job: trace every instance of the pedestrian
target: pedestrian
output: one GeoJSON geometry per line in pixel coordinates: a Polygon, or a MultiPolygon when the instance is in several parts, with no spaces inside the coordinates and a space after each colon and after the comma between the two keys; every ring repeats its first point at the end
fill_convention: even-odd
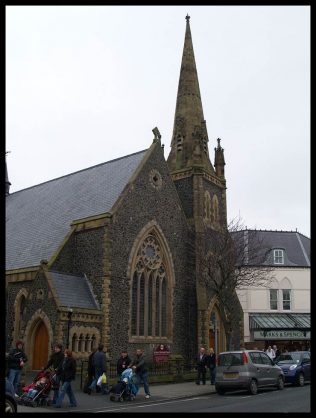
{"type": "Polygon", "coordinates": [[[196,359],[197,379],[196,384],[199,385],[201,385],[200,384],[201,379],[204,386],[206,384],[206,380],[207,360],[207,356],[205,352],[205,348],[204,347],[200,347],[200,350],[198,355],[196,359]]]}
{"type": "MultiPolygon", "coordinates": [[[[103,352],[104,346],[104,345],[100,343],[98,347],[98,350],[93,354],[92,359],[92,364],[94,375],[92,382],[88,388],[87,391],[88,394],[91,395],[92,391],[96,389],[97,383],[100,376],[104,373],[106,374],[106,355],[104,351],[103,352]]],[[[109,393],[108,386],[107,382],[106,384],[102,383],[101,386],[101,391],[102,395],[107,394],[109,393]]]]}
{"type": "Polygon", "coordinates": [[[280,356],[281,352],[280,351],[277,347],[276,345],[273,345],[272,349],[274,350],[275,355],[275,359],[276,359],[280,356]]]}
{"type": "Polygon", "coordinates": [[[269,345],[267,350],[265,351],[267,355],[272,359],[270,360],[274,360],[275,356],[275,353],[271,346],[269,345]]]}
{"type": "Polygon", "coordinates": [[[150,398],[150,393],[148,379],[148,370],[147,365],[145,359],[144,350],[140,349],[136,349],[136,355],[135,357],[130,364],[129,367],[132,367],[133,371],[136,373],[137,383],[139,385],[143,382],[145,394],[146,399],[150,398]]]}
{"type": "Polygon", "coordinates": [[[64,359],[64,354],[62,350],[62,344],[58,343],[57,342],[54,346],[54,351],[51,355],[49,360],[45,367],[42,368],[42,370],[45,370],[51,367],[53,367],[55,373],[53,379],[52,386],[53,392],[53,396],[52,405],[56,404],[56,401],[59,394],[60,378],[60,376],[61,366],[64,359]]]}
{"type": "Polygon", "coordinates": [[[117,371],[118,381],[120,381],[121,375],[123,372],[123,371],[127,369],[131,362],[131,360],[129,356],[128,357],[128,353],[125,349],[124,351],[122,351],[119,358],[117,362],[117,371]]]}
{"type": "Polygon", "coordinates": [[[209,353],[207,357],[207,366],[210,370],[210,384],[213,385],[215,384],[216,370],[216,355],[213,348],[212,347],[209,349],[209,353]]]}
{"type": "Polygon", "coordinates": [[[16,348],[10,350],[8,358],[8,379],[12,384],[16,393],[17,393],[18,386],[20,382],[22,369],[23,369],[24,365],[27,361],[27,357],[24,351],[24,345],[23,341],[19,340],[16,343],[16,348]]]}
{"type": "Polygon", "coordinates": [[[87,370],[87,374],[86,378],[84,382],[83,392],[86,393],[90,392],[89,391],[88,389],[92,382],[94,378],[95,374],[95,370],[92,360],[93,362],[93,357],[95,353],[98,350],[95,348],[93,348],[88,358],[87,370]]]}
{"type": "Polygon", "coordinates": [[[76,369],[76,362],[72,355],[72,351],[68,348],[64,350],[64,358],[62,363],[58,370],[60,376],[61,386],[56,402],[54,406],[56,408],[61,408],[62,403],[66,393],[67,393],[70,402],[69,407],[77,407],[77,402],[74,393],[71,386],[71,382],[75,379],[76,369]]]}

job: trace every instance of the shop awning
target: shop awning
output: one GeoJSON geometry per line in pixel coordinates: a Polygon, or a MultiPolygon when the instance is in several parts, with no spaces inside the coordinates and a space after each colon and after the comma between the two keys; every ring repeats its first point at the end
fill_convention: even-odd
{"type": "Polygon", "coordinates": [[[310,329],[310,313],[257,313],[253,314],[249,314],[249,321],[250,329],[310,329]]]}

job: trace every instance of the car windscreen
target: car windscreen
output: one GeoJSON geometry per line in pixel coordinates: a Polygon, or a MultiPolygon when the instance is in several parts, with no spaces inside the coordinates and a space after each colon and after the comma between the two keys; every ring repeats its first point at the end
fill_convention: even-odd
{"type": "Polygon", "coordinates": [[[227,353],[225,354],[221,354],[219,355],[218,364],[220,366],[235,366],[243,365],[242,357],[242,353],[227,353]]]}
{"type": "Polygon", "coordinates": [[[295,352],[293,353],[287,353],[281,354],[278,358],[276,363],[279,364],[296,364],[300,362],[300,359],[301,355],[299,352],[295,352]]]}

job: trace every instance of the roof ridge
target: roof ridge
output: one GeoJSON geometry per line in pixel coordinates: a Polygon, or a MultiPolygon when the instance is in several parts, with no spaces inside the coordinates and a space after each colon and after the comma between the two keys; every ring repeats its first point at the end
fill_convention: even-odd
{"type": "Polygon", "coordinates": [[[292,233],[296,234],[297,233],[309,239],[311,239],[310,238],[303,234],[298,231],[294,230],[282,230],[264,229],[250,228],[246,228],[238,231],[232,231],[235,232],[254,231],[261,232],[275,232],[288,233],[292,233]]]}
{"type": "Polygon", "coordinates": [[[29,189],[34,188],[53,181],[73,175],[93,168],[100,166],[130,157],[138,154],[143,153],[148,150],[146,149],[133,153],[120,157],[101,163],[73,172],[55,178],[50,180],[45,181],[41,183],[31,186],[25,188],[11,193],[6,197],[12,196],[12,195],[29,189]]]}

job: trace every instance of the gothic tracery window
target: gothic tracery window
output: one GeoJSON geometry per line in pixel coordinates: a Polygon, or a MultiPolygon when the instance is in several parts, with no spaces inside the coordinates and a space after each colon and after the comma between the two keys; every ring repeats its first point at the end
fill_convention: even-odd
{"type": "Polygon", "coordinates": [[[168,280],[164,256],[158,241],[154,235],[150,233],[143,241],[137,253],[134,271],[132,275],[131,292],[131,337],[154,337],[159,338],[168,336],[168,303],[168,280]]]}

